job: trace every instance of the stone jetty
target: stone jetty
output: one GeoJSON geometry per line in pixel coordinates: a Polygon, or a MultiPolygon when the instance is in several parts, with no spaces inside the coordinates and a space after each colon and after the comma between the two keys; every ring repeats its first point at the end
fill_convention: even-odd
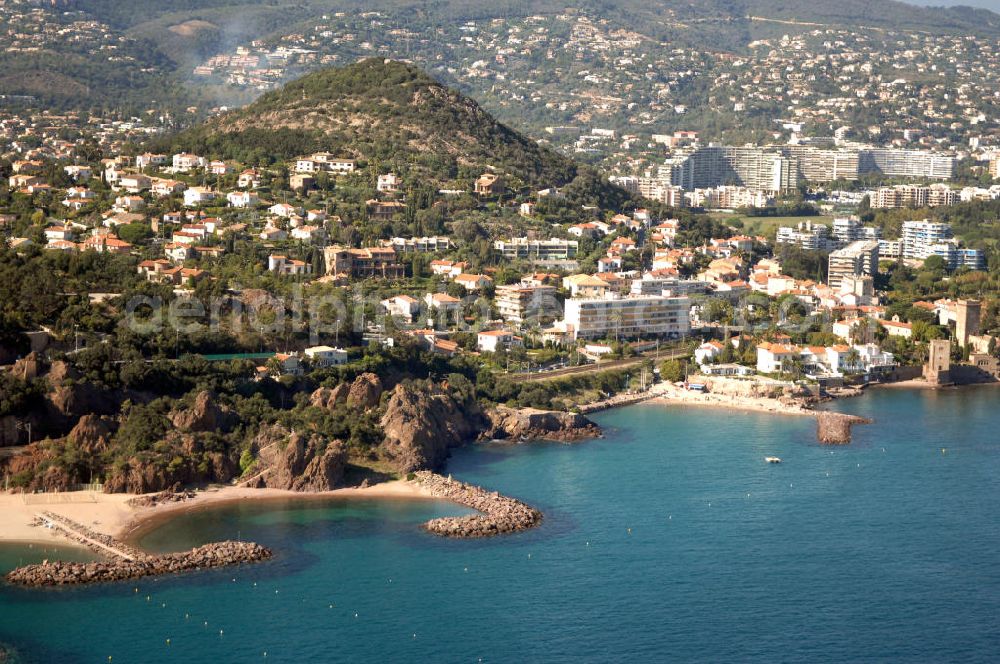
{"type": "Polygon", "coordinates": [[[263,561],[273,556],[270,550],[255,543],[227,541],[209,544],[185,552],[151,555],[105,534],[100,533],[60,515],[45,511],[39,519],[39,525],[52,529],[74,542],[81,544],[106,560],[82,563],[51,561],[20,567],[7,574],[6,580],[13,584],[32,587],[77,585],[117,581],[263,561]]]}
{"type": "Polygon", "coordinates": [[[414,472],[414,480],[436,497],[443,498],[479,511],[482,514],[457,517],[449,517],[434,519],[423,525],[425,529],[434,534],[447,537],[462,538],[488,537],[527,530],[541,524],[542,513],[528,505],[515,499],[427,471],[414,472]]]}

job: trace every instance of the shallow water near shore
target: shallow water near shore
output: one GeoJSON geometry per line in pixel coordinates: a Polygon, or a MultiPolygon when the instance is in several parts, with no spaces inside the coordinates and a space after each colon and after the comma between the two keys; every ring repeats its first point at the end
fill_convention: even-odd
{"type": "MultiPolygon", "coordinates": [[[[365,500],[227,505],[177,517],[142,535],[142,545],[158,552],[229,538],[251,539],[275,548],[276,559],[261,565],[100,587],[37,591],[0,587],[0,642],[13,643],[30,662],[248,662],[431,661],[437,662],[612,661],[994,661],[1000,646],[1000,528],[996,516],[1000,502],[1000,390],[985,388],[956,391],[881,390],[835,404],[835,409],[875,418],[874,425],[855,427],[855,443],[846,447],[819,447],[812,418],[645,404],[602,413],[595,418],[608,430],[604,439],[575,444],[478,445],[457,452],[447,468],[455,477],[521,498],[546,513],[540,529],[491,540],[458,541],[435,538],[418,528],[427,519],[466,511],[434,501],[365,500]],[[764,456],[781,456],[783,464],[766,464],[764,456]]],[[[17,551],[2,548],[0,564],[10,566],[17,551]]]]}

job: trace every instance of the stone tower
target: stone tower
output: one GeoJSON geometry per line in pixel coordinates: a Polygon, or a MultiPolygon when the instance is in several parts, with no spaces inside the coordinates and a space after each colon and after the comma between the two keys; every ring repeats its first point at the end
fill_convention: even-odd
{"type": "Polygon", "coordinates": [[[979,335],[980,330],[981,306],[981,302],[977,300],[966,300],[962,299],[957,301],[956,308],[956,337],[958,344],[962,347],[967,346],[969,342],[969,337],[979,335]]]}
{"type": "Polygon", "coordinates": [[[923,366],[923,377],[927,382],[938,385],[947,384],[951,383],[950,366],[951,342],[947,340],[931,340],[929,346],[929,355],[927,363],[923,366]]]}

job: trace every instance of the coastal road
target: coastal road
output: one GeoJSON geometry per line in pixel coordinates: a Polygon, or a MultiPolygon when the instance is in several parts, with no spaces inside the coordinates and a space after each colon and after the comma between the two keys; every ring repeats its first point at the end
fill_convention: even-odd
{"type": "Polygon", "coordinates": [[[653,360],[663,361],[688,357],[692,354],[692,349],[681,349],[670,351],[661,351],[658,355],[654,352],[639,355],[634,357],[571,367],[548,372],[533,374],[509,374],[502,377],[520,382],[536,382],[559,379],[570,376],[614,370],[637,366],[646,361],[653,360]]]}

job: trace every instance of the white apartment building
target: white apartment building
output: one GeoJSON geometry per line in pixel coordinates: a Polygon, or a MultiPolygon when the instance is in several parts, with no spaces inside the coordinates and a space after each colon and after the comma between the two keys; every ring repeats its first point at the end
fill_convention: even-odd
{"type": "Polygon", "coordinates": [[[566,240],[555,238],[547,240],[529,240],[526,236],[505,241],[500,239],[494,242],[494,249],[501,253],[505,259],[509,259],[562,260],[570,259],[576,256],[579,244],[577,240],[566,240]]]}
{"type": "Polygon", "coordinates": [[[834,239],[838,242],[843,244],[847,244],[861,240],[878,240],[881,236],[881,229],[877,227],[864,226],[860,220],[852,218],[835,218],[833,222],[832,233],[834,239]]]}
{"type": "Polygon", "coordinates": [[[859,172],[863,174],[868,173],[880,173],[889,177],[912,178],[949,179],[954,176],[957,161],[955,156],[936,153],[928,151],[879,148],[867,148],[859,151],[859,172]]]}
{"type": "Polygon", "coordinates": [[[908,185],[902,185],[878,188],[871,196],[871,207],[883,209],[932,207],[954,205],[961,201],[961,192],[939,183],[930,186],[908,185]]]}
{"type": "Polygon", "coordinates": [[[552,286],[527,286],[515,284],[513,285],[503,285],[496,288],[494,302],[500,315],[504,320],[515,323],[522,323],[530,318],[543,319],[551,319],[560,313],[561,308],[556,297],[556,288],[552,286]]]}
{"type": "Polygon", "coordinates": [[[335,158],[331,153],[316,153],[306,157],[301,157],[296,160],[296,171],[299,173],[309,173],[326,172],[336,174],[345,174],[354,172],[355,168],[355,161],[352,159],[335,158]]]}
{"type": "Polygon", "coordinates": [[[810,251],[818,251],[828,249],[831,243],[829,236],[829,227],[821,224],[815,224],[808,220],[800,223],[795,227],[779,227],[776,236],[776,244],[793,244],[810,251]]]}
{"type": "Polygon", "coordinates": [[[426,237],[410,238],[394,237],[385,244],[392,247],[399,253],[431,253],[450,250],[454,246],[450,239],[445,236],[424,236],[426,237]]]}
{"type": "Polygon", "coordinates": [[[902,249],[902,256],[907,259],[924,260],[929,254],[929,246],[950,240],[953,236],[951,225],[947,223],[923,220],[921,221],[907,221],[903,223],[901,235],[902,249]]]}
{"type": "Polygon", "coordinates": [[[709,145],[705,147],[681,151],[674,157],[668,160],[661,169],[662,176],[670,178],[671,184],[688,190],[712,188],[725,185],[738,185],[754,190],[778,193],[795,189],[798,185],[798,160],[794,157],[788,157],[768,148],[709,145]]]}
{"type": "Polygon", "coordinates": [[[867,240],[865,241],[856,241],[841,249],[831,252],[828,259],[828,284],[835,289],[840,289],[845,277],[872,276],[878,271],[879,251],[879,244],[877,240],[867,240]]]}
{"type": "Polygon", "coordinates": [[[566,301],[563,323],[574,339],[597,339],[607,337],[625,339],[633,339],[641,337],[681,337],[690,334],[690,300],[684,297],[642,296],[622,297],[607,296],[588,298],[571,298],[566,301]]]}

